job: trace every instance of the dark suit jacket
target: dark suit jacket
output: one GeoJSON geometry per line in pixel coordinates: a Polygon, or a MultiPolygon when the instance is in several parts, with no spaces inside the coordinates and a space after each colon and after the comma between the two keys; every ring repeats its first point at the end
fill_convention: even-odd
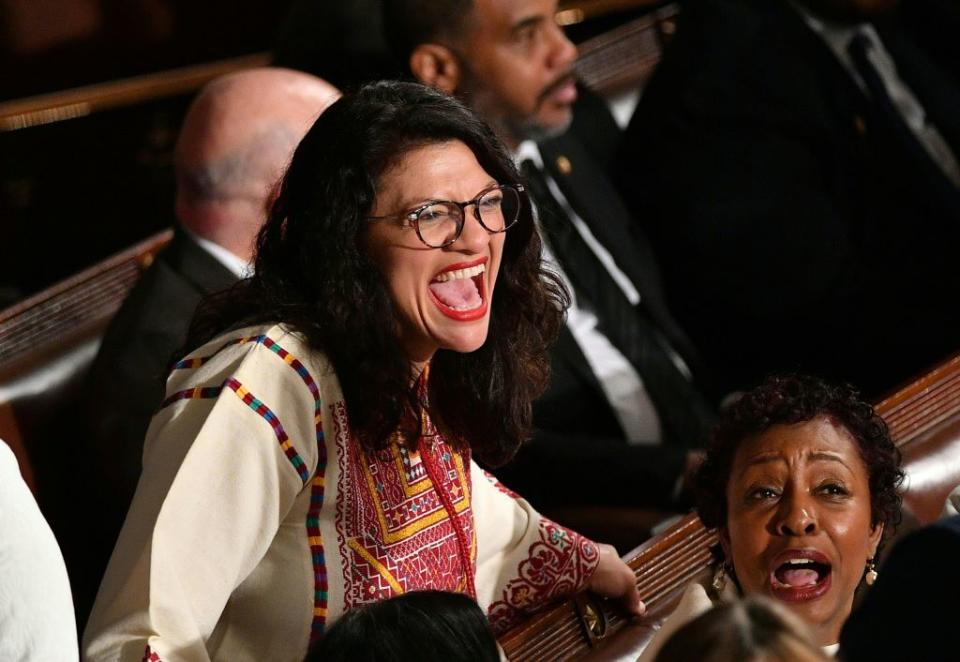
{"type": "Polygon", "coordinates": [[[150,419],[163,398],[167,371],[174,354],[181,347],[194,311],[202,296],[231,286],[237,280],[233,274],[182,232],[177,232],[172,242],[142,276],[109,325],[92,368],[90,389],[95,405],[91,410],[93,451],[98,457],[113,495],[126,509],[140,475],[143,441],[150,419]]]}
{"type": "Polygon", "coordinates": [[[922,660],[926,662],[953,661],[959,658],[956,641],[958,607],[957,602],[960,590],[960,516],[954,516],[912,533],[895,546],[886,562],[880,569],[876,583],[868,592],[863,602],[849,618],[841,634],[840,658],[848,662],[898,662],[906,660],[922,660]]]}
{"type": "MultiPolygon", "coordinates": [[[[671,307],[700,350],[705,363],[726,390],[744,387],[771,370],[798,369],[853,381],[872,394],[887,390],[960,346],[960,275],[954,254],[960,234],[960,196],[930,160],[916,162],[890,142],[871,104],[823,41],[784,0],[698,0],[685,6],[675,37],[646,90],[623,141],[616,171],[619,187],[647,229],[661,263],[671,307]]],[[[960,96],[955,80],[895,24],[877,26],[900,71],[943,134],[960,156],[960,96]]]]}
{"type": "MultiPolygon", "coordinates": [[[[672,403],[686,413],[691,426],[684,439],[673,439],[655,446],[628,446],[623,432],[584,355],[566,327],[551,353],[552,373],[549,389],[534,405],[536,433],[533,441],[522,449],[514,461],[497,472],[501,479],[540,507],[567,505],[669,506],[687,448],[698,444],[713,415],[697,392],[691,402],[672,403]]],[[[657,264],[639,225],[633,223],[615,190],[587,151],[571,133],[539,144],[546,169],[562,190],[566,198],[640,292],[643,307],[674,348],[690,361],[695,361],[693,349],[667,309],[661,288],[657,264]],[[557,164],[562,156],[572,167],[562,171],[557,164]]]]}

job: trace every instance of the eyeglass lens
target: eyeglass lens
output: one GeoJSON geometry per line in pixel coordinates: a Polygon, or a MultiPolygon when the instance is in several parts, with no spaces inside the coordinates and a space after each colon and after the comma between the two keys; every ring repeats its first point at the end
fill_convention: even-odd
{"type": "MultiPolygon", "coordinates": [[[[417,218],[418,229],[421,239],[430,246],[440,247],[454,243],[462,230],[463,221],[462,217],[463,209],[458,204],[451,202],[437,202],[422,209],[417,218]]],[[[490,232],[502,232],[513,224],[519,216],[520,202],[518,191],[509,187],[491,189],[476,200],[475,204],[482,225],[490,232]]]]}

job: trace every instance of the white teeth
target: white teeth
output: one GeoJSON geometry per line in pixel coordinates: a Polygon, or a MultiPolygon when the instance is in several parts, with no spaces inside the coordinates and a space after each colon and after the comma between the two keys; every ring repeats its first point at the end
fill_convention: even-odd
{"type": "Polygon", "coordinates": [[[785,563],[792,565],[797,565],[810,564],[815,562],[811,559],[798,558],[794,559],[790,559],[785,563]]]}
{"type": "Polygon", "coordinates": [[[444,272],[436,276],[433,282],[443,282],[474,277],[485,272],[485,264],[479,264],[472,267],[456,270],[444,272]]]}

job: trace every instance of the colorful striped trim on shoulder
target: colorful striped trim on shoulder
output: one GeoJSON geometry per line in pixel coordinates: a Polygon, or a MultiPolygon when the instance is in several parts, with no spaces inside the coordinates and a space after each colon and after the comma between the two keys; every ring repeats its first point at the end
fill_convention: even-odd
{"type": "Polygon", "coordinates": [[[161,404],[159,409],[163,409],[171,404],[180,400],[191,399],[213,399],[218,397],[222,390],[222,386],[216,386],[212,387],[197,387],[176,392],[167,397],[161,404]]]}
{"type": "Polygon", "coordinates": [[[231,388],[244,403],[269,423],[284,453],[305,485],[309,479],[309,474],[306,464],[297,452],[279,420],[274,412],[245,388],[239,381],[231,377],[224,382],[224,387],[231,388]]]}
{"type": "Polygon", "coordinates": [[[213,354],[201,357],[186,358],[173,364],[171,371],[177,370],[196,369],[203,365],[226,348],[236,345],[240,345],[248,343],[259,343],[266,339],[267,335],[257,335],[237,338],[230,340],[217,349],[213,354]]]}
{"type": "Polygon", "coordinates": [[[306,526],[314,570],[314,608],[310,642],[314,643],[323,635],[328,611],[328,580],[322,536],[319,524],[321,510],[325,494],[325,475],[327,460],[327,455],[322,422],[322,404],[318,385],[305,367],[298,359],[269,337],[265,337],[260,340],[263,346],[271,350],[297,373],[314,398],[315,406],[314,415],[318,455],[317,467],[312,480],[310,504],[307,515],[306,526]]]}
{"type": "MultiPolygon", "coordinates": [[[[234,345],[249,343],[258,343],[270,350],[294,370],[314,398],[314,416],[318,454],[317,466],[311,481],[311,498],[306,521],[306,529],[314,570],[314,607],[310,642],[314,643],[323,635],[328,611],[328,593],[329,587],[322,536],[319,523],[321,510],[325,495],[325,474],[327,462],[327,455],[322,422],[322,405],[319,386],[303,364],[274,340],[264,334],[234,339],[226,343],[210,356],[188,358],[174,364],[172,370],[197,369],[222,350],[234,345]]],[[[268,407],[249,392],[236,379],[230,378],[221,386],[189,389],[172,394],[164,401],[161,408],[181,399],[218,397],[223,387],[229,387],[251,408],[270,424],[284,452],[305,484],[310,479],[307,467],[296,451],[276,416],[268,407]]]]}

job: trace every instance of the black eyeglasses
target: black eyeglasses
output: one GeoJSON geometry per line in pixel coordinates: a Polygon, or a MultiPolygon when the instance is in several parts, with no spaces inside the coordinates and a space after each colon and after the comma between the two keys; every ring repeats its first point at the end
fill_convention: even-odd
{"type": "MultiPolygon", "coordinates": [[[[413,225],[421,242],[432,248],[442,248],[452,244],[461,236],[466,218],[466,207],[474,205],[474,218],[490,233],[501,233],[516,223],[519,218],[523,185],[499,185],[486,189],[473,199],[463,202],[436,200],[404,213],[404,218],[413,225]]],[[[396,217],[396,214],[386,216],[370,216],[368,220],[382,220],[396,217]]]]}

